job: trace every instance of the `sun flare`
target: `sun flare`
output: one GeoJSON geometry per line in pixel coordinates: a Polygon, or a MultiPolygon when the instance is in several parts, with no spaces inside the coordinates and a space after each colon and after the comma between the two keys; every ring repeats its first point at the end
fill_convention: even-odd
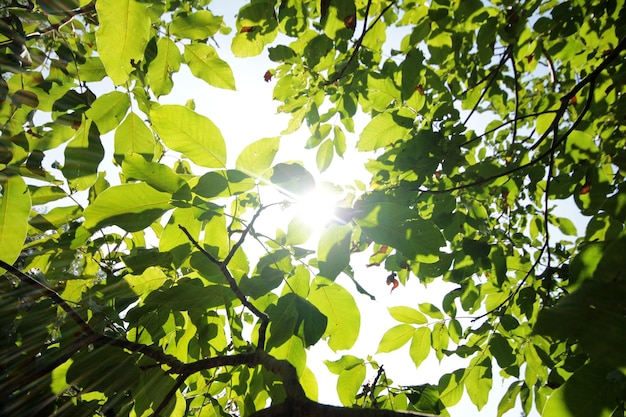
{"type": "Polygon", "coordinates": [[[294,207],[296,211],[296,215],[305,220],[308,226],[316,230],[322,229],[333,220],[336,208],[339,201],[339,197],[336,192],[321,187],[317,187],[312,191],[305,194],[297,199],[294,207]]]}

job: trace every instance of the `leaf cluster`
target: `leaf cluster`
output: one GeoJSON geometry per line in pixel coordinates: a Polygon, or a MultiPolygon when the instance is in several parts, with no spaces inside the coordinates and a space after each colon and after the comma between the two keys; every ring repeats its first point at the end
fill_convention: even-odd
{"type": "Polygon", "coordinates": [[[624,120],[626,26],[623,1],[514,2],[373,0],[243,1],[232,28],[204,0],[147,2],[136,0],[13,0],[0,7],[0,246],[1,412],[24,415],[275,415],[301,413],[394,415],[395,411],[444,414],[466,393],[479,410],[488,403],[496,372],[511,382],[497,406],[499,417],[518,404],[527,415],[534,408],[544,416],[617,416],[625,410],[624,285],[626,131],[624,120]],[[308,129],[305,147],[315,152],[319,172],[339,163],[349,147],[370,154],[368,181],[345,191],[344,205],[311,247],[306,244],[312,234],[296,219],[267,233],[268,211],[286,208],[316,184],[313,176],[300,162],[275,161],[282,137],[264,138],[247,145],[231,165],[227,156],[228,144],[217,124],[192,104],[165,104],[183,67],[211,88],[236,89],[231,65],[220,57],[217,35],[228,35],[232,54],[242,58],[267,53],[273,64],[263,78],[274,83],[273,97],[290,120],[280,136],[308,129]],[[351,263],[357,251],[369,254],[371,266],[383,266],[391,284],[447,282],[453,288],[439,301],[388,309],[397,325],[382,331],[377,353],[392,352],[408,344],[410,360],[418,368],[433,354],[439,361],[455,356],[465,365],[426,384],[396,387],[373,357],[359,358],[347,352],[326,366],[338,377],[337,393],[345,409],[317,405],[317,380],[307,364],[307,348],[325,342],[335,352],[352,349],[361,331],[361,316],[355,294],[337,278],[349,277],[359,293],[369,295],[351,263]]]}

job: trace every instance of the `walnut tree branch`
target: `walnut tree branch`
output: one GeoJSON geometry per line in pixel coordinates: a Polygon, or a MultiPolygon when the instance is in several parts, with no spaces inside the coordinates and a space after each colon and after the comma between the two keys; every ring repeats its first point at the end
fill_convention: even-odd
{"type": "Polygon", "coordinates": [[[234,255],[235,251],[240,247],[259,215],[262,209],[260,209],[255,214],[250,222],[244,230],[238,242],[231,249],[224,261],[221,261],[200,246],[198,242],[183,225],[179,225],[179,227],[195,247],[208,259],[218,267],[228,283],[231,289],[244,306],[258,318],[260,322],[258,334],[258,340],[257,349],[264,349],[266,336],[266,331],[269,324],[269,317],[250,302],[241,290],[235,280],[228,268],[228,264],[234,255]]]}

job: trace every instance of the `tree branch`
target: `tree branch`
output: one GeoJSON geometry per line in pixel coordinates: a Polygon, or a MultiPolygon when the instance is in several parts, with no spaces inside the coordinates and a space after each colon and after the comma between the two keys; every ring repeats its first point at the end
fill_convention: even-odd
{"type": "Polygon", "coordinates": [[[436,415],[425,413],[384,409],[366,408],[352,408],[324,405],[305,398],[299,400],[295,400],[288,398],[285,402],[256,412],[250,415],[250,417],[350,417],[404,417],[408,416],[421,417],[440,417],[436,415]]]}
{"type": "Polygon", "coordinates": [[[82,15],[95,11],[95,6],[96,2],[93,1],[78,9],[68,11],[69,12],[63,19],[56,23],[52,24],[48,27],[40,31],[33,32],[27,35],[26,36],[26,40],[42,36],[50,32],[59,30],[60,28],[69,23],[76,17],[82,15]]]}
{"type": "Polygon", "coordinates": [[[347,70],[353,62],[357,55],[362,45],[363,40],[366,35],[390,8],[395,4],[395,0],[390,2],[381,12],[370,25],[368,28],[367,22],[369,11],[372,1],[373,0],[368,0],[365,13],[363,28],[362,32],[360,36],[355,43],[353,51],[347,63],[343,66],[341,70],[332,77],[326,82],[326,85],[333,84],[344,76],[347,70]]]}
{"type": "Polygon", "coordinates": [[[260,323],[258,334],[258,338],[257,349],[264,349],[266,336],[266,331],[269,324],[269,317],[250,302],[240,289],[228,268],[228,264],[235,252],[241,245],[252,227],[254,222],[258,217],[262,209],[260,209],[255,214],[253,218],[244,231],[238,242],[233,247],[227,256],[224,261],[220,261],[200,246],[196,239],[194,239],[186,228],[180,224],[179,227],[196,248],[206,257],[219,268],[233,292],[246,308],[254,314],[259,319],[260,323]]]}
{"type": "Polygon", "coordinates": [[[490,87],[495,80],[512,51],[512,45],[509,45],[502,58],[498,65],[490,75],[490,77],[478,100],[463,123],[465,125],[472,116],[476,110],[490,87]]]}
{"type": "Polygon", "coordinates": [[[615,49],[611,51],[598,67],[576,85],[560,99],[561,105],[556,112],[555,117],[550,126],[532,147],[535,148],[549,136],[558,125],[569,104],[570,100],[583,88],[588,84],[590,85],[585,106],[578,117],[566,132],[559,139],[554,141],[550,148],[535,158],[528,162],[518,166],[473,182],[439,190],[418,188],[417,191],[425,193],[440,194],[459,190],[485,184],[501,177],[509,175],[522,170],[531,166],[551,155],[559,145],[563,143],[571,133],[578,126],[589,109],[593,98],[593,93],[595,86],[595,81],[599,74],[611,64],[626,47],[626,38],[624,38],[615,49]]]}

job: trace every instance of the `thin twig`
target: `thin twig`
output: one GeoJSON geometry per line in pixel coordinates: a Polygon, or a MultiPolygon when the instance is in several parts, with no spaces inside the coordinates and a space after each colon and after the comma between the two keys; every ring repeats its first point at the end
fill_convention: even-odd
{"type": "Polygon", "coordinates": [[[368,27],[367,23],[369,11],[372,1],[373,0],[368,0],[366,8],[362,33],[355,43],[353,51],[348,61],[342,68],[342,69],[326,82],[327,85],[332,84],[342,78],[347,70],[353,62],[357,55],[362,45],[363,40],[366,35],[390,8],[395,4],[395,0],[390,2],[381,12],[368,27]]]}
{"type": "Polygon", "coordinates": [[[544,244],[540,250],[539,254],[537,258],[513,292],[512,292],[500,303],[495,307],[480,315],[472,319],[471,321],[474,322],[489,315],[499,311],[503,306],[511,301],[519,292],[523,287],[526,281],[538,265],[547,246],[547,242],[544,242],[544,244]]]}
{"type": "Polygon", "coordinates": [[[513,73],[514,81],[514,87],[515,105],[513,122],[512,139],[512,144],[515,143],[517,135],[517,123],[519,111],[519,76],[516,67],[516,65],[513,52],[509,56],[513,73]]]}
{"type": "Polygon", "coordinates": [[[542,160],[552,154],[558,146],[565,142],[572,131],[576,129],[589,109],[593,100],[593,94],[595,86],[595,81],[601,72],[608,67],[611,62],[616,59],[623,50],[626,49],[626,37],[618,45],[597,68],[582,80],[571,90],[561,98],[561,105],[557,111],[549,129],[544,132],[535,145],[542,142],[552,133],[555,126],[557,126],[568,106],[571,99],[584,87],[589,83],[589,90],[585,105],[578,117],[566,132],[557,140],[552,145],[549,149],[527,163],[518,166],[476,181],[467,184],[463,184],[445,189],[440,190],[417,188],[418,192],[437,194],[450,192],[485,184],[501,177],[515,173],[531,166],[542,160]]]}
{"type": "Polygon", "coordinates": [[[18,278],[23,282],[40,290],[49,298],[59,305],[68,315],[68,316],[78,324],[84,334],[88,336],[92,336],[98,334],[60,295],[55,291],[43,282],[42,282],[23,272],[12,265],[9,264],[0,259],[0,267],[6,270],[18,278]]]}
{"type": "Polygon", "coordinates": [[[82,15],[87,14],[95,10],[96,1],[93,1],[78,9],[68,11],[68,15],[58,22],[40,31],[33,32],[27,35],[26,36],[26,40],[42,36],[50,32],[59,30],[60,28],[69,23],[76,17],[82,15]]]}
{"type": "Polygon", "coordinates": [[[465,125],[469,120],[477,109],[482,100],[491,86],[495,80],[498,74],[501,70],[509,55],[511,55],[512,45],[510,45],[505,52],[501,60],[496,68],[491,73],[486,86],[482,91],[480,96],[478,100],[463,123],[465,125]]]}
{"type": "Polygon", "coordinates": [[[264,349],[265,343],[267,326],[269,325],[269,317],[255,306],[247,299],[246,295],[242,292],[228,268],[228,262],[231,260],[234,253],[243,242],[243,240],[251,228],[255,219],[258,218],[259,211],[258,210],[253,219],[242,233],[242,237],[233,247],[224,261],[220,261],[201,247],[197,241],[189,232],[185,227],[179,224],[178,226],[197,249],[208,259],[218,267],[228,283],[231,289],[244,306],[258,318],[260,322],[257,349],[264,349]]]}

